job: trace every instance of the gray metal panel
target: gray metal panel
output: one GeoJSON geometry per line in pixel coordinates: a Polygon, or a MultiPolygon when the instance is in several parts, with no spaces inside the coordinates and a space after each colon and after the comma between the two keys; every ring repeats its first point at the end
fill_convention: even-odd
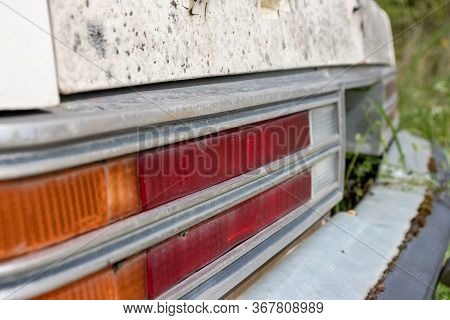
{"type": "Polygon", "coordinates": [[[142,86],[137,89],[120,89],[112,91],[75,95],[67,98],[57,107],[50,108],[45,111],[23,114],[18,113],[7,116],[3,115],[0,119],[0,148],[6,150],[55,143],[113,132],[169,122],[183,124],[186,119],[242,109],[255,106],[294,99],[309,97],[348,88],[367,86],[379,81],[393,72],[393,67],[364,67],[332,68],[316,70],[307,70],[292,72],[281,72],[229,77],[216,79],[206,79],[167,84],[142,86]]]}
{"type": "Polygon", "coordinates": [[[400,131],[397,135],[398,140],[402,149],[400,151],[394,143],[388,151],[385,160],[386,160],[381,169],[384,170],[389,170],[393,165],[398,172],[394,172],[394,176],[393,178],[397,180],[403,177],[408,179],[407,174],[411,175],[422,176],[429,175],[428,163],[432,155],[432,148],[429,142],[426,140],[413,135],[406,131],[400,131]],[[401,151],[405,156],[403,168],[400,162],[401,158],[401,151]],[[401,176],[402,172],[404,176],[401,176]]]}
{"type": "Polygon", "coordinates": [[[229,78],[200,80],[173,84],[143,86],[138,89],[120,89],[113,92],[101,92],[79,95],[67,98],[57,107],[38,114],[4,117],[0,118],[0,146],[4,149],[64,142],[69,140],[163,123],[171,122],[182,124],[187,119],[225,112],[276,102],[294,99],[311,94],[320,94],[337,90],[337,84],[314,92],[327,82],[328,78],[326,71],[304,71],[296,74],[275,76],[246,76],[229,78]]]}
{"type": "Polygon", "coordinates": [[[439,201],[433,201],[433,207],[432,214],[427,217],[427,223],[416,238],[412,240],[401,254],[393,270],[389,273],[384,282],[384,291],[378,295],[378,300],[413,300],[432,299],[436,285],[443,263],[443,259],[449,243],[450,237],[450,208],[444,205],[439,201]]]}
{"type": "Polygon", "coordinates": [[[275,118],[281,115],[287,115],[326,105],[336,109],[339,102],[339,93],[337,92],[311,98],[299,99],[283,103],[273,104],[240,110],[234,112],[210,116],[192,120],[186,120],[181,123],[173,124],[149,126],[103,136],[87,138],[83,140],[70,140],[66,143],[54,145],[44,145],[39,148],[23,148],[16,151],[6,151],[0,155],[0,179],[9,179],[22,177],[34,174],[44,173],[60,169],[68,168],[128,154],[205,135],[235,127],[247,124],[275,118]]]}
{"type": "Polygon", "coordinates": [[[444,188],[440,194],[436,194],[432,206],[432,212],[427,218],[425,226],[420,231],[417,237],[413,238],[406,248],[400,255],[396,265],[388,274],[384,282],[384,291],[378,295],[378,299],[382,300],[405,299],[432,299],[443,263],[444,257],[447,250],[450,239],[450,203],[445,202],[445,198],[450,196],[449,191],[445,189],[450,173],[448,162],[444,153],[439,148],[433,147],[433,154],[437,170],[436,174],[437,180],[444,188]]]}

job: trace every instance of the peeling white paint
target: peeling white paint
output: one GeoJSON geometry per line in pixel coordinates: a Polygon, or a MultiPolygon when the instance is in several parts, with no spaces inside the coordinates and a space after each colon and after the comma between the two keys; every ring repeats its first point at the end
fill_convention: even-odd
{"type": "Polygon", "coordinates": [[[43,108],[58,104],[59,100],[54,57],[53,51],[47,2],[46,0],[1,0],[0,5],[0,41],[1,45],[0,54],[0,110],[7,110],[43,108]]]}
{"type": "Polygon", "coordinates": [[[261,8],[261,0],[226,1],[222,0],[156,0],[152,1],[134,0],[49,0],[55,42],[60,92],[69,93],[149,83],[223,75],[289,69],[316,66],[362,63],[393,64],[392,46],[386,44],[392,38],[383,11],[371,0],[335,0],[307,1],[299,0],[265,1],[265,8],[261,8]],[[273,11],[269,16],[266,11],[273,11]]]}

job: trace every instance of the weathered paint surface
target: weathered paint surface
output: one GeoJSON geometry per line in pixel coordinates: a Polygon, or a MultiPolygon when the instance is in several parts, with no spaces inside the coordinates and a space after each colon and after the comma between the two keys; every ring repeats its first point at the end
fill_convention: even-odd
{"type": "Polygon", "coordinates": [[[0,110],[29,109],[38,107],[42,108],[57,104],[59,100],[54,57],[53,51],[47,2],[46,0],[1,0],[0,6],[0,110]]]}
{"type": "Polygon", "coordinates": [[[268,1],[254,0],[229,1],[219,0],[155,0],[151,1],[135,0],[49,0],[57,61],[59,86],[62,93],[68,93],[149,83],[204,77],[316,66],[367,63],[394,64],[393,51],[390,42],[391,33],[387,17],[372,0],[323,0],[319,1],[289,0],[268,1]]]}

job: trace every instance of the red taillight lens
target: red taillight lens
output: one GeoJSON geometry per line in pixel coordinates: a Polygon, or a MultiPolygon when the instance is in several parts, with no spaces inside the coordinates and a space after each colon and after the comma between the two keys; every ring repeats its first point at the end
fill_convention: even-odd
{"type": "Polygon", "coordinates": [[[307,172],[289,179],[282,183],[196,226],[149,249],[147,256],[147,286],[149,298],[153,299],[194,272],[220,256],[238,244],[242,242],[307,201],[311,198],[311,174],[307,172]]]}
{"type": "Polygon", "coordinates": [[[308,111],[295,114],[234,129],[229,130],[205,137],[146,152],[140,155],[139,162],[139,171],[140,189],[143,209],[147,210],[176,199],[195,192],[257,168],[304,148],[310,144],[308,111]]]}

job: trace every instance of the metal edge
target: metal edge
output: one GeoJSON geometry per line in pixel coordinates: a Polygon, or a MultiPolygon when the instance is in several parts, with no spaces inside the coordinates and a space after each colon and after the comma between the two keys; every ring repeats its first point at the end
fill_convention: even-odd
{"type": "Polygon", "coordinates": [[[0,179],[13,179],[91,163],[115,157],[134,153],[156,147],[209,134],[223,130],[269,119],[282,115],[287,115],[337,103],[339,98],[338,93],[334,92],[324,96],[314,97],[303,100],[280,103],[262,107],[239,111],[232,114],[224,114],[211,118],[195,120],[178,125],[144,128],[139,128],[131,132],[119,133],[112,136],[98,138],[85,141],[76,141],[67,145],[51,146],[32,151],[5,153],[0,155],[0,179]]]}
{"type": "MultiPolygon", "coordinates": [[[[35,254],[8,261],[0,265],[0,274],[3,282],[0,286],[0,295],[6,298],[29,298],[62,286],[122,260],[219,213],[268,189],[309,168],[316,162],[331,154],[339,151],[341,147],[337,146],[303,161],[298,162],[266,175],[245,185],[232,190],[165,218],[149,225],[141,225],[138,221],[141,215],[135,216],[59,245],[41,251],[38,262],[35,254]],[[125,233],[119,229],[124,223],[134,227],[125,233]],[[105,232],[112,231],[113,236],[105,232]],[[100,237],[106,236],[106,241],[100,237]]],[[[144,214],[151,214],[151,210],[144,214]]]]}
{"type": "MultiPolygon", "coordinates": [[[[450,239],[450,207],[443,198],[449,197],[450,193],[448,190],[437,194],[434,194],[435,198],[432,205],[432,210],[423,228],[416,237],[414,237],[404,250],[400,252],[399,258],[393,268],[388,274],[384,282],[384,290],[378,295],[378,300],[417,299],[433,299],[436,288],[450,239]],[[421,279],[420,283],[417,279],[421,279]]],[[[445,187],[446,181],[450,175],[448,160],[443,150],[434,144],[432,147],[432,156],[436,163],[436,170],[435,174],[439,184],[445,187]]]]}
{"type": "Polygon", "coordinates": [[[80,99],[72,99],[63,103],[57,108],[49,109],[49,113],[0,119],[0,144],[3,149],[58,143],[76,139],[129,129],[162,123],[173,122],[182,123],[191,118],[208,116],[213,114],[238,110],[249,107],[302,97],[311,94],[321,94],[338,90],[336,86],[321,87],[324,83],[323,71],[315,72],[301,72],[297,74],[274,76],[267,76],[263,75],[258,78],[239,80],[239,76],[223,78],[220,82],[209,83],[202,80],[198,85],[181,82],[179,87],[167,86],[167,88],[144,86],[138,92],[122,90],[111,92],[82,95],[80,99]]]}
{"type": "Polygon", "coordinates": [[[345,100],[345,91],[343,88],[340,92],[340,97],[338,105],[338,115],[339,121],[338,125],[339,131],[339,135],[343,141],[341,145],[341,155],[339,158],[338,175],[338,179],[340,187],[340,192],[344,195],[345,173],[345,164],[346,166],[345,160],[347,135],[346,131],[345,100]]]}
{"type": "Polygon", "coordinates": [[[390,270],[384,282],[384,290],[378,295],[378,300],[413,300],[432,299],[437,285],[444,260],[445,255],[450,239],[450,209],[444,205],[439,201],[433,201],[433,208],[431,213],[427,218],[427,223],[416,237],[409,243],[404,251],[402,251],[392,270],[390,270]]]}
{"type": "Polygon", "coordinates": [[[72,97],[57,107],[48,109],[49,113],[34,115],[0,118],[0,144],[4,150],[12,148],[27,147],[55,143],[122,130],[173,121],[183,122],[187,119],[246,108],[252,106],[331,92],[346,88],[353,88],[371,84],[396,71],[392,67],[382,66],[369,66],[371,67],[326,68],[313,71],[306,70],[287,73],[282,72],[252,76],[237,76],[223,77],[219,80],[181,82],[179,86],[168,84],[157,86],[142,86],[138,92],[121,90],[88,94],[72,97]]]}

